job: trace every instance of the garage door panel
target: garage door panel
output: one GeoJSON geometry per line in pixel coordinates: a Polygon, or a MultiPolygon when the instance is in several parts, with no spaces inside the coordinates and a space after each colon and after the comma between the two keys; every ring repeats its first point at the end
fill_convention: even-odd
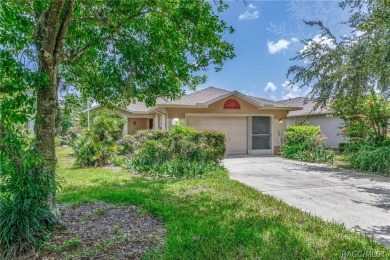
{"type": "Polygon", "coordinates": [[[247,132],[247,117],[187,117],[187,125],[199,130],[214,130],[219,131],[225,133],[227,140],[227,154],[247,154],[248,133],[247,132]]]}

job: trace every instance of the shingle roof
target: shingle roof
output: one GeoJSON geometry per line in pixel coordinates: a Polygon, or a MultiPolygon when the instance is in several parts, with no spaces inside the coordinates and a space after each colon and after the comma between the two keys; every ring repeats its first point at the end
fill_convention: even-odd
{"type": "Polygon", "coordinates": [[[303,107],[303,110],[291,111],[288,113],[288,117],[302,116],[313,115],[328,114],[332,112],[329,109],[325,108],[320,108],[314,109],[316,102],[315,100],[311,100],[304,97],[297,97],[299,98],[294,98],[286,100],[279,101],[279,103],[282,103],[293,107],[298,106],[303,107]]]}
{"type": "Polygon", "coordinates": [[[160,103],[156,103],[159,104],[180,105],[194,105],[198,104],[207,103],[213,100],[229,94],[230,93],[232,93],[230,91],[213,87],[209,87],[201,90],[199,90],[184,96],[177,100],[173,101],[164,101],[160,103]]]}
{"type": "MultiPolygon", "coordinates": [[[[299,105],[292,105],[281,102],[278,102],[257,97],[247,95],[234,91],[230,91],[213,87],[209,87],[201,90],[199,90],[184,96],[177,100],[170,101],[159,98],[156,101],[156,105],[169,106],[169,105],[176,106],[193,106],[201,104],[207,104],[216,100],[221,99],[230,95],[237,94],[241,96],[251,102],[260,106],[268,106],[274,108],[301,108],[303,104],[299,105]]],[[[126,108],[130,111],[139,112],[146,112],[150,110],[143,102],[138,102],[131,104],[126,108]]]]}
{"type": "Polygon", "coordinates": [[[151,108],[148,108],[144,102],[135,102],[137,103],[133,103],[128,106],[127,109],[131,111],[138,112],[145,112],[149,110],[151,108]]]}

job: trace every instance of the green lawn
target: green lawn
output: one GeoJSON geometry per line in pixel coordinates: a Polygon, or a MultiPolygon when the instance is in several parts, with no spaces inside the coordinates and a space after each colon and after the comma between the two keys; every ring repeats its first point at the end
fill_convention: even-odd
{"type": "Polygon", "coordinates": [[[103,201],[113,203],[125,203],[137,205],[146,211],[154,214],[162,219],[167,229],[166,245],[162,250],[148,255],[169,259],[272,259],[339,259],[344,252],[376,252],[383,258],[390,257],[390,252],[382,246],[339,225],[325,222],[318,218],[302,212],[270,196],[262,194],[244,185],[229,179],[226,172],[222,171],[203,178],[188,180],[150,180],[132,176],[125,172],[118,172],[108,169],[97,168],[79,169],[73,168],[73,158],[69,156],[70,148],[59,148],[58,153],[58,173],[62,187],[58,197],[61,203],[73,203],[95,201],[103,201]]]}

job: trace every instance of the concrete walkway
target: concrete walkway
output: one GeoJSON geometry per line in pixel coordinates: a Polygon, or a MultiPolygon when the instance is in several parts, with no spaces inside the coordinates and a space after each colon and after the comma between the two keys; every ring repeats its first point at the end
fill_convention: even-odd
{"type": "Polygon", "coordinates": [[[351,173],[347,171],[329,167],[319,164],[304,163],[277,157],[249,157],[233,157],[224,159],[223,163],[231,174],[231,178],[237,180],[262,192],[280,199],[291,205],[330,221],[342,222],[349,228],[371,236],[390,247],[390,178],[363,174],[351,173]]]}

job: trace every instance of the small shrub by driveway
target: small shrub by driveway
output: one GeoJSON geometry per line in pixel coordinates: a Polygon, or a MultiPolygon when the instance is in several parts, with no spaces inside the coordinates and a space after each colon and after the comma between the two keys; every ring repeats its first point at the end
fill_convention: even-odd
{"type": "Polygon", "coordinates": [[[390,177],[390,145],[386,146],[376,147],[369,146],[363,147],[359,150],[347,156],[350,163],[351,168],[363,171],[374,173],[376,174],[390,177]]]}
{"type": "Polygon", "coordinates": [[[287,127],[283,140],[282,155],[286,158],[294,159],[302,161],[315,162],[328,162],[333,160],[333,153],[326,149],[326,143],[327,137],[320,134],[320,126],[302,125],[295,125],[287,127]]]}

